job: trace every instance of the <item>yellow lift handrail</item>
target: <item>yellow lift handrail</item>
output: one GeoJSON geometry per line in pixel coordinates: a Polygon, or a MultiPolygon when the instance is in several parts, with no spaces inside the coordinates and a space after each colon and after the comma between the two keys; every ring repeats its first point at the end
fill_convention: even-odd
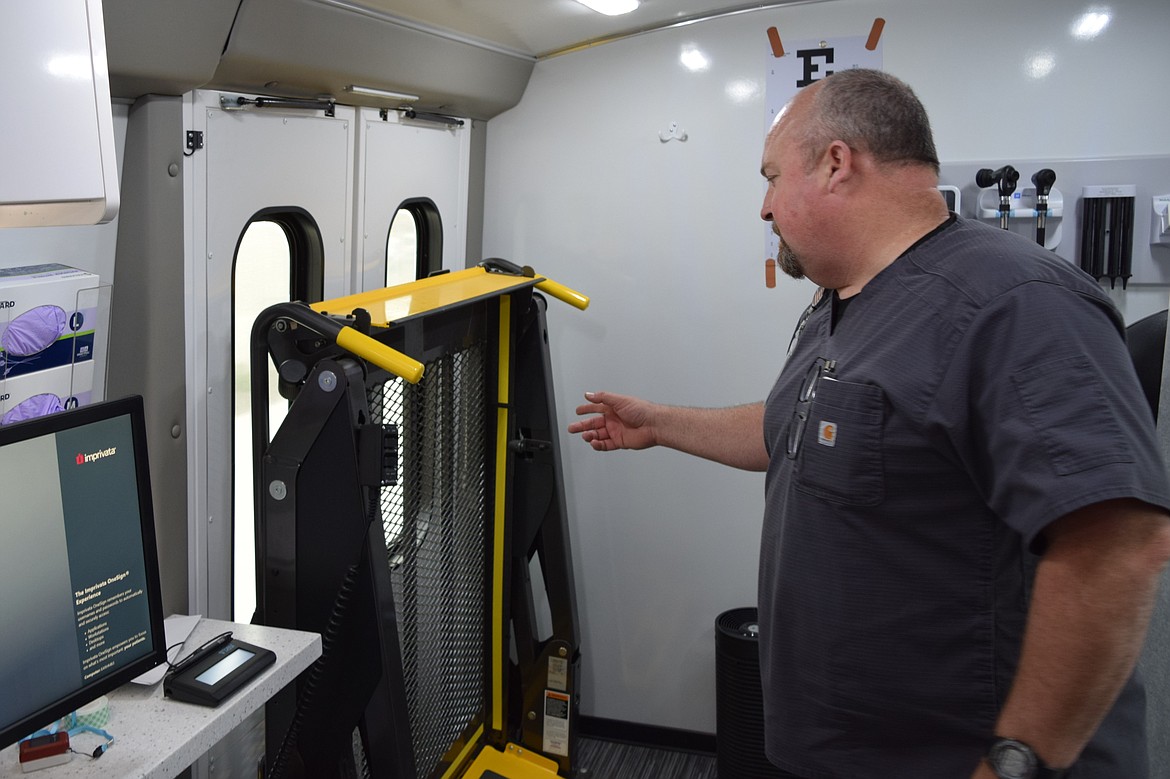
{"type": "Polygon", "coordinates": [[[399,351],[387,346],[349,326],[342,326],[336,337],[337,345],[399,377],[412,384],[417,384],[422,378],[424,371],[424,364],[399,351]]]}
{"type": "Polygon", "coordinates": [[[547,278],[536,283],[536,288],[582,311],[588,307],[590,299],[581,293],[547,278]]]}
{"type": "MultiPolygon", "coordinates": [[[[434,276],[395,286],[360,293],[311,304],[308,308],[319,314],[349,315],[360,308],[368,312],[372,326],[383,327],[427,312],[532,284],[539,290],[580,310],[585,310],[590,302],[590,297],[545,277],[538,277],[529,266],[521,267],[500,259],[491,259],[473,268],[434,276]]],[[[411,383],[421,380],[424,370],[423,363],[327,316],[321,316],[302,323],[335,339],[337,345],[411,383]]]]}

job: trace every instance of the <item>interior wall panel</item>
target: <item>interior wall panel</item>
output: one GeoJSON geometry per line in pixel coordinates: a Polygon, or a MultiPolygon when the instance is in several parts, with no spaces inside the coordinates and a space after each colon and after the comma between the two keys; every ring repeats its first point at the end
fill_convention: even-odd
{"type": "MultiPolygon", "coordinates": [[[[550,308],[549,327],[562,431],[586,389],[607,389],[685,405],[725,405],[762,399],[780,369],[793,325],[812,294],[811,284],[782,279],[774,290],[764,287],[765,226],[758,218],[764,187],[758,172],[766,119],[764,77],[770,54],[766,30],[774,25],[785,43],[866,35],[881,16],[884,68],[910,82],[930,111],[943,163],[1170,156],[1170,106],[1150,85],[1170,70],[1170,18],[1163,0],[1130,0],[1105,7],[1112,15],[1097,37],[1077,37],[1072,31],[1085,13],[1102,7],[1051,0],[962,3],[957,0],[837,0],[734,16],[645,35],[541,61],[519,105],[490,121],[487,139],[484,252],[522,263],[593,296],[587,312],[550,308]],[[689,48],[703,53],[707,66],[692,72],[680,60],[689,48]],[[673,124],[687,139],[661,141],[673,124]]],[[[598,453],[564,433],[562,440],[583,633],[582,714],[706,732],[715,731],[714,620],[724,610],[754,604],[764,479],[664,451],[598,453]]],[[[1166,302],[1166,286],[1114,293],[1130,317],[1166,302]]]]}

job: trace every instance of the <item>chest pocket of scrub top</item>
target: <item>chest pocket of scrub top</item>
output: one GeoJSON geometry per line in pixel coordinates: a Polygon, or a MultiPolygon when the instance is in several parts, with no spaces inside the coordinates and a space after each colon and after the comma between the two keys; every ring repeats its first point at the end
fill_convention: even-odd
{"type": "Polygon", "coordinates": [[[797,489],[827,500],[848,505],[866,506],[879,504],[884,499],[884,478],[882,448],[884,413],[884,393],[878,386],[840,381],[826,376],[820,383],[803,433],[797,460],[795,478],[797,489]]]}

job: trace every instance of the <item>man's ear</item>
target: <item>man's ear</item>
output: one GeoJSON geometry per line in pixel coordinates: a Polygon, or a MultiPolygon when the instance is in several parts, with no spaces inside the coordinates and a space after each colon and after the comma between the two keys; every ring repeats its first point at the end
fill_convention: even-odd
{"type": "Polygon", "coordinates": [[[853,150],[844,141],[835,140],[828,147],[823,158],[827,180],[827,184],[830,190],[847,181],[854,175],[854,168],[855,162],[853,150]]]}

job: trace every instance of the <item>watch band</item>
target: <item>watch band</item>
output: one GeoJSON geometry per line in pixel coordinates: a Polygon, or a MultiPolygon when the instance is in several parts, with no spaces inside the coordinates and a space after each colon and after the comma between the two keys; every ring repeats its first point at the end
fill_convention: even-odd
{"type": "Polygon", "coordinates": [[[1068,776],[1069,768],[1056,769],[1048,767],[1029,745],[1017,739],[998,738],[990,745],[985,758],[998,779],[1063,779],[1068,776]]]}

